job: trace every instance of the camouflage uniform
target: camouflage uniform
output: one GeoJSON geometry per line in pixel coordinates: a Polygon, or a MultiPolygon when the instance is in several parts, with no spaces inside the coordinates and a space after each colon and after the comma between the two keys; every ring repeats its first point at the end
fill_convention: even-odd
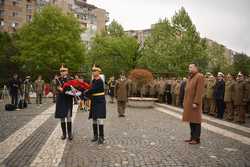
{"type": "Polygon", "coordinates": [[[234,113],[232,113],[234,117],[235,117],[237,113],[237,119],[234,121],[241,123],[245,123],[246,103],[246,93],[247,95],[246,88],[246,82],[244,81],[240,81],[238,80],[235,84],[233,90],[233,94],[234,108],[234,113]]]}
{"type": "Polygon", "coordinates": [[[207,83],[206,87],[206,91],[205,95],[206,93],[207,105],[207,110],[209,114],[210,115],[214,115],[216,114],[216,110],[215,101],[213,97],[214,90],[215,80],[216,79],[209,79],[209,81],[207,83]]]}
{"type": "Polygon", "coordinates": [[[233,81],[228,80],[227,82],[226,80],[225,87],[225,92],[224,101],[226,106],[225,111],[225,119],[229,120],[233,120],[234,119],[233,116],[234,118],[233,109],[233,89],[235,82],[236,81],[231,80],[233,81]]]}

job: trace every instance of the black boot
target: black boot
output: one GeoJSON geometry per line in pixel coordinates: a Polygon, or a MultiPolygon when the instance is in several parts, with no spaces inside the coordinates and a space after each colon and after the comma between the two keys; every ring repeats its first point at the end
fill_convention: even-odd
{"type": "Polygon", "coordinates": [[[104,142],[104,125],[99,125],[99,135],[98,144],[103,144],[104,142]]]}
{"type": "Polygon", "coordinates": [[[72,122],[67,122],[67,127],[68,135],[68,139],[71,140],[73,139],[72,132],[72,122]]]}
{"type": "Polygon", "coordinates": [[[64,140],[66,139],[66,123],[65,122],[61,122],[62,135],[61,139],[64,140]]]}
{"type": "Polygon", "coordinates": [[[98,141],[98,133],[97,124],[93,124],[92,127],[93,125],[93,130],[94,138],[90,141],[94,142],[98,141]]]}

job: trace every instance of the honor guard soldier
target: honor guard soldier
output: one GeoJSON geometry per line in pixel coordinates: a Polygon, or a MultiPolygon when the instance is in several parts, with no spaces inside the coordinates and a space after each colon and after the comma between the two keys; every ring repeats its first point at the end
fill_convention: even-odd
{"type": "Polygon", "coordinates": [[[67,95],[63,89],[63,85],[70,80],[72,80],[73,79],[69,76],[68,69],[69,68],[66,68],[62,65],[60,69],[60,74],[61,74],[59,78],[57,78],[57,90],[58,92],[56,98],[56,105],[55,118],[57,118],[61,119],[62,136],[61,139],[64,140],[66,139],[66,124],[67,126],[68,139],[71,140],[73,139],[72,132],[72,122],[71,118],[72,116],[73,100],[73,96],[67,95]]]}
{"type": "Polygon", "coordinates": [[[92,119],[93,121],[93,131],[94,137],[92,141],[93,142],[99,141],[98,142],[98,144],[103,144],[104,142],[104,119],[106,119],[106,104],[104,88],[104,81],[100,78],[101,68],[94,66],[92,69],[92,73],[93,77],[91,89],[85,91],[86,95],[90,97],[91,103],[90,111],[89,115],[89,119],[92,119]]]}

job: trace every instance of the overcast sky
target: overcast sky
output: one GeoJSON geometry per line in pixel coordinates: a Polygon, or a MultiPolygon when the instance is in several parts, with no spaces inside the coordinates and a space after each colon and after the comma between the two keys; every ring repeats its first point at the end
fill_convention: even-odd
{"type": "Polygon", "coordinates": [[[171,18],[182,6],[186,9],[197,29],[200,33],[202,37],[206,37],[216,41],[235,51],[247,53],[250,57],[250,0],[88,0],[89,3],[105,9],[110,13],[110,20],[116,19],[123,26],[125,30],[136,29],[134,30],[150,28],[150,25],[157,22],[161,18],[171,18]]]}

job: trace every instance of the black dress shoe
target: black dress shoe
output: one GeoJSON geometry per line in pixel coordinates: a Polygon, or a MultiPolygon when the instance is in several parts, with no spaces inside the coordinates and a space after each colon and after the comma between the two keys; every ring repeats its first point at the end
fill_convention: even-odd
{"type": "Polygon", "coordinates": [[[104,138],[103,137],[99,137],[98,142],[98,144],[103,144],[104,142],[104,138]]]}
{"type": "Polygon", "coordinates": [[[72,134],[69,134],[68,137],[69,140],[73,140],[73,138],[72,134]]]}
{"type": "Polygon", "coordinates": [[[66,138],[66,135],[62,135],[61,138],[63,140],[67,139],[66,138]]]}
{"type": "Polygon", "coordinates": [[[98,137],[97,136],[93,136],[95,137],[91,140],[91,142],[95,142],[98,141],[98,137]]]}

